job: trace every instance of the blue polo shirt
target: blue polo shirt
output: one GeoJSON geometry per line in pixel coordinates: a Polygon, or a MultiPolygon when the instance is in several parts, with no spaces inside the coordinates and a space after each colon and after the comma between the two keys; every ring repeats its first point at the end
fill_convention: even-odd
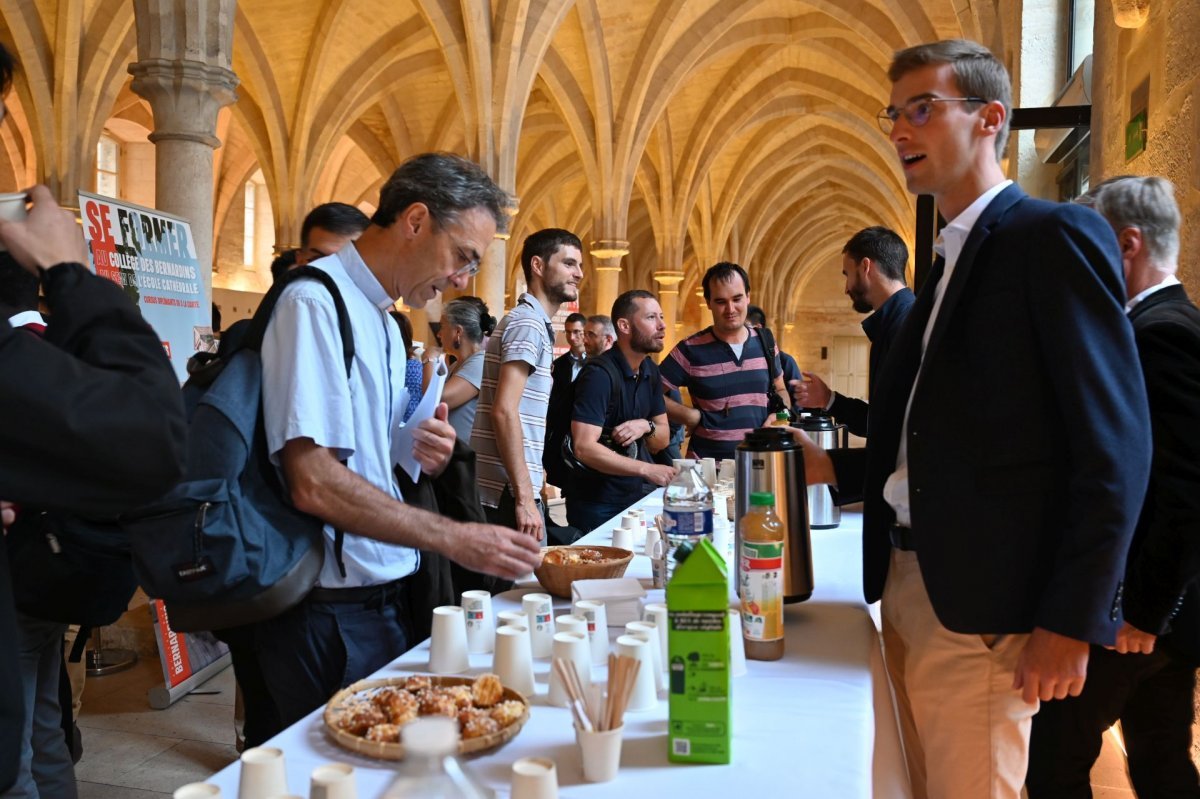
{"type": "MultiPolygon", "coordinates": [[[[612,392],[611,378],[608,372],[598,364],[585,366],[574,383],[573,420],[601,427],[607,432],[624,421],[640,418],[649,420],[666,412],[660,376],[656,365],[647,356],[635,376],[620,349],[614,346],[594,360],[606,359],[615,366],[623,379],[620,401],[610,414],[608,408],[612,392]]],[[[593,502],[607,504],[632,504],[646,495],[654,487],[637,477],[606,475],[590,470],[583,472],[576,470],[571,473],[571,496],[593,502]]],[[[648,463],[653,462],[644,440],[638,442],[638,459],[648,463]]]]}

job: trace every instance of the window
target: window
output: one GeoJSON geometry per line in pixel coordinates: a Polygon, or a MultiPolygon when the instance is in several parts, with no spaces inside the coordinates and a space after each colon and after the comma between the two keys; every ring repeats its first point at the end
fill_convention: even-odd
{"type": "Polygon", "coordinates": [[[1068,10],[1066,22],[1068,26],[1067,69],[1068,78],[1075,73],[1086,57],[1092,53],[1095,12],[1095,0],[1068,0],[1068,10]]]}
{"type": "Polygon", "coordinates": [[[243,262],[245,266],[253,266],[255,261],[256,188],[253,181],[248,181],[244,188],[244,233],[243,262]]]}
{"type": "Polygon", "coordinates": [[[96,169],[96,193],[102,195],[113,198],[118,198],[119,184],[119,142],[108,134],[101,134],[97,146],[96,169]]]}

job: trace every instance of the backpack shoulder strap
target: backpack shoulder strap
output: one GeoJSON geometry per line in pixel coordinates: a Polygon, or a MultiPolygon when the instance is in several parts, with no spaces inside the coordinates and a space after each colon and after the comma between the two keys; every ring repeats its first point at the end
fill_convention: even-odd
{"type": "MultiPolygon", "coordinates": [[[[761,339],[763,348],[766,355],[768,372],[770,384],[773,388],[776,377],[779,375],[776,367],[777,353],[774,337],[769,328],[764,326],[757,328],[757,332],[761,339]]],[[[773,389],[769,388],[768,393],[773,389]]]]}
{"type": "Polygon", "coordinates": [[[348,312],[343,298],[334,279],[327,272],[312,266],[301,266],[288,271],[275,283],[263,298],[255,312],[245,336],[239,347],[260,352],[265,332],[278,301],[285,288],[298,280],[311,279],[320,282],[327,290],[333,300],[338,319],[338,323],[347,377],[351,373],[354,351],[353,333],[348,312]]]}

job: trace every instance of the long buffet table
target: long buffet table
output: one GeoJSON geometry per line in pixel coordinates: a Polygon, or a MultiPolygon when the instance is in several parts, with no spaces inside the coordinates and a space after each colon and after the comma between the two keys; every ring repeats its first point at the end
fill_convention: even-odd
{"type": "MultiPolygon", "coordinates": [[[[748,661],[748,674],[733,679],[733,763],[727,766],[670,764],[667,760],[667,704],[664,692],[656,709],[627,715],[620,771],[614,781],[598,784],[584,783],[569,711],[547,705],[549,659],[534,660],[537,686],[528,722],[514,739],[498,749],[469,759],[469,767],[501,796],[509,795],[511,763],[524,756],[548,757],[556,761],[562,797],[682,796],[697,797],[775,797],[907,799],[910,795],[901,754],[894,709],[883,666],[878,633],[861,593],[861,516],[845,511],[838,529],[812,531],[815,589],[810,601],[786,607],[786,656],[778,662],[748,661]]],[[[360,799],[377,799],[394,778],[395,764],[355,754],[336,746],[325,734],[320,708],[267,743],[284,750],[291,792],[306,795],[310,773],[316,766],[335,761],[354,765],[360,799]]],[[[379,677],[428,672],[428,640],[373,675],[379,677]]],[[[519,608],[522,594],[542,589],[532,580],[494,599],[494,612],[519,608]]],[[[226,799],[237,796],[240,763],[235,762],[208,780],[220,786],[226,799]]],[[[640,578],[649,586],[650,560],[638,553],[625,575],[640,578]]],[[[582,543],[609,544],[615,519],[591,533],[582,543]]],[[[490,670],[492,654],[471,655],[470,677],[490,670]]],[[[650,519],[662,510],[660,490],[638,503],[650,519]]],[[[555,598],[555,615],[569,611],[569,601],[555,598]]],[[[650,590],[647,602],[662,601],[662,590],[650,590]]],[[[594,678],[603,681],[605,669],[596,667],[594,678]]]]}

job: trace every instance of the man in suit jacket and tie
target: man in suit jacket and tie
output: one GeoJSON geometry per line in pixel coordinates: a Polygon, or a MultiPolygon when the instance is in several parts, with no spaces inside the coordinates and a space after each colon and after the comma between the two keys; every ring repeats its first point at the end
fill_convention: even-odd
{"type": "Polygon", "coordinates": [[[1090,771],[1100,751],[1104,731],[1120,719],[1132,783],[1140,797],[1200,797],[1200,778],[1190,755],[1197,667],[1200,663],[1200,415],[1200,313],[1176,277],[1180,220],[1172,184],[1163,178],[1126,176],[1110,179],[1093,188],[1080,202],[1092,206],[1110,222],[1119,239],[1126,278],[1127,306],[1142,365],[1153,434],[1153,456],[1150,483],[1129,554],[1123,600],[1123,620],[1114,648],[1091,647],[1086,687],[1080,696],[1045,705],[1034,719],[1027,787],[1031,799],[1091,797],[1090,771]]]}
{"type": "Polygon", "coordinates": [[[896,149],[909,191],[933,195],[946,219],[938,259],[883,365],[872,402],[867,450],[825,453],[806,444],[808,480],[864,486],[864,588],[867,601],[881,599],[886,662],[896,693],[915,797],[1019,797],[1026,771],[1030,722],[1040,702],[1078,694],[1084,685],[1090,643],[1112,644],[1119,624],[1120,580],[1149,471],[1149,419],[1134,343],[1125,315],[1119,251],[1110,226],[1092,210],[1031,199],[1004,177],[999,161],[1008,129],[1011,87],[1005,68],[984,46],[953,39],[897,52],[888,73],[894,87],[881,121],[896,149]]]}

